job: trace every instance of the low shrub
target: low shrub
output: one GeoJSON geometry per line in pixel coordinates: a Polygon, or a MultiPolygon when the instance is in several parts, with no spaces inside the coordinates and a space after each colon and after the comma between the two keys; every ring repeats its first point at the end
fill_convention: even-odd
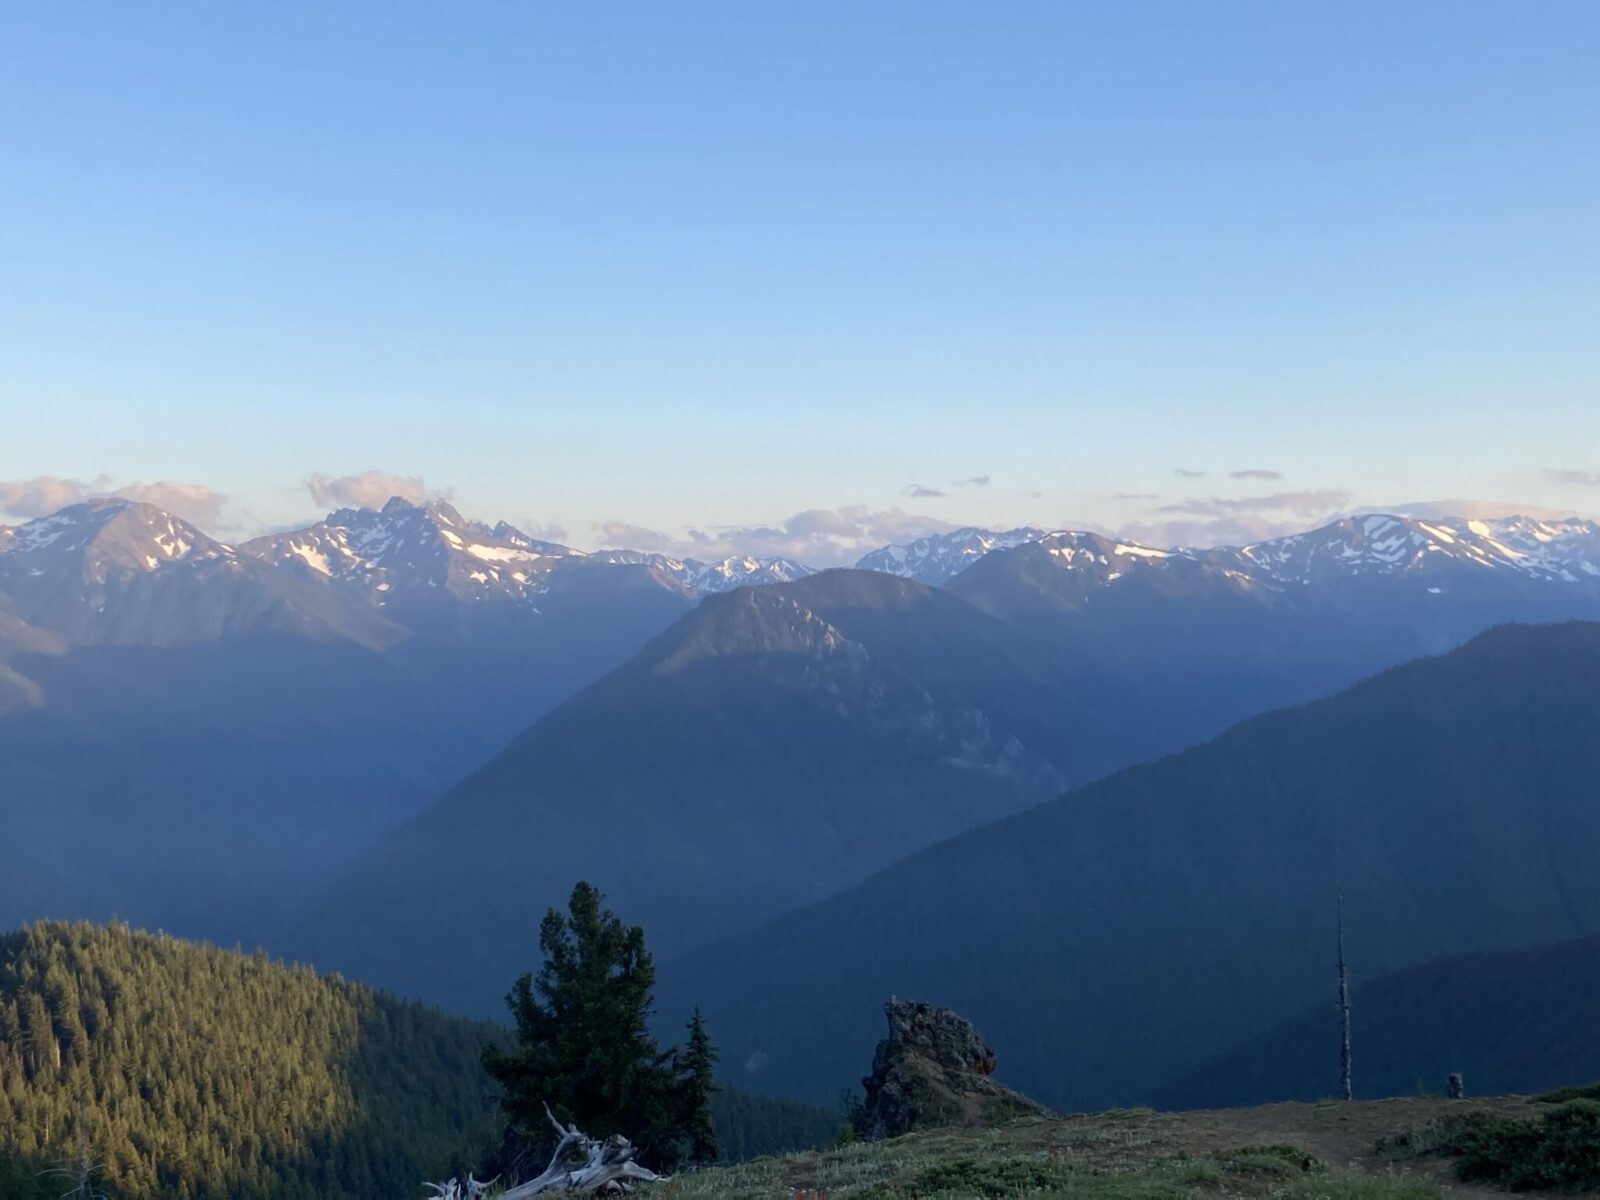
{"type": "Polygon", "coordinates": [[[1453,1114],[1418,1130],[1411,1130],[1381,1140],[1377,1150],[1391,1157],[1455,1156],[1457,1175],[1465,1181],[1485,1181],[1513,1190],[1545,1190],[1575,1193],[1600,1191],[1600,1099],[1578,1098],[1565,1101],[1536,1120],[1521,1120],[1484,1112],[1453,1114]]]}
{"type": "Polygon", "coordinates": [[[1591,1192],[1600,1189],[1600,1100],[1581,1099],[1565,1102],[1535,1122],[1508,1122],[1485,1127],[1461,1146],[1458,1172],[1464,1180],[1490,1180],[1516,1190],[1552,1190],[1568,1192],[1591,1192]]]}
{"type": "Polygon", "coordinates": [[[1536,1100],[1540,1102],[1558,1104],[1580,1099],[1595,1100],[1600,1100],[1600,1083],[1565,1088],[1538,1096],[1536,1100]]]}

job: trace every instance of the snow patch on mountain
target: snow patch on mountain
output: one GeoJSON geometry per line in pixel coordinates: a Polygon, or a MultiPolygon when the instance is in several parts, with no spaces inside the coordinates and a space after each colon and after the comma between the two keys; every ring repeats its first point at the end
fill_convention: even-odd
{"type": "Polygon", "coordinates": [[[310,528],[258,538],[240,545],[241,552],[256,558],[309,571],[347,588],[366,592],[374,604],[386,608],[395,597],[443,588],[473,600],[496,598],[526,601],[539,592],[546,573],[564,561],[583,557],[582,552],[533,540],[504,522],[492,527],[465,519],[447,503],[437,500],[419,506],[396,496],[380,509],[340,509],[310,528]]]}
{"type": "Polygon", "coordinates": [[[0,562],[16,566],[26,560],[30,576],[70,566],[92,580],[120,570],[152,572],[166,565],[187,560],[206,561],[233,556],[233,549],[212,539],[184,521],[150,505],[122,498],[83,502],[8,530],[9,535],[0,541],[0,562]]]}
{"type": "MultiPolygon", "coordinates": [[[[1087,602],[1091,591],[1166,577],[1161,585],[1168,594],[1200,594],[1195,588],[1263,590],[1287,594],[1343,585],[1345,581],[1419,578],[1437,595],[1467,581],[1516,579],[1561,584],[1582,584],[1600,593],[1600,523],[1578,519],[1495,518],[1409,518],[1388,514],[1365,514],[1336,521],[1317,529],[1239,547],[1160,550],[1084,531],[1056,531],[978,554],[974,562],[995,555],[1021,554],[1030,544],[1046,552],[1045,560],[1070,575],[1079,603],[1087,602]]],[[[869,555],[862,564],[948,583],[954,576],[938,578],[972,542],[964,530],[944,546],[935,538],[869,555]]],[[[1014,565],[1020,583],[1030,569],[1019,559],[1014,565]]]]}
{"type": "Polygon", "coordinates": [[[1337,521],[1318,529],[1237,548],[1205,552],[1210,560],[1234,564],[1279,586],[1306,586],[1333,578],[1434,572],[1463,565],[1545,581],[1573,583],[1600,578],[1600,524],[1576,518],[1552,521],[1518,517],[1489,520],[1461,518],[1423,520],[1383,514],[1370,514],[1337,521]]]}
{"type": "Polygon", "coordinates": [[[648,566],[693,592],[700,594],[720,594],[738,587],[790,582],[815,573],[814,569],[789,559],[777,557],[732,556],[710,563],[690,558],[681,559],[666,554],[625,549],[609,549],[596,552],[590,560],[605,563],[648,566]]]}
{"type": "Polygon", "coordinates": [[[941,585],[991,551],[1011,548],[1047,537],[1046,531],[1028,526],[1000,532],[973,527],[926,536],[907,543],[887,546],[863,556],[856,564],[857,569],[880,571],[935,586],[941,585]]]}

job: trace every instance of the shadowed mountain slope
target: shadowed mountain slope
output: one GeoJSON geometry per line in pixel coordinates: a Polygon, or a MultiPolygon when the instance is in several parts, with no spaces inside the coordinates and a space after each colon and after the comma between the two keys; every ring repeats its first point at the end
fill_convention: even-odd
{"type": "Polygon", "coordinates": [[[723,1033],[727,1058],[750,1065],[749,1083],[789,1094],[835,1095],[871,1047],[862,1023],[886,994],[914,995],[960,1010],[988,1033],[1020,1090],[1063,1108],[1091,1108],[1148,1099],[1162,1083],[1331,995],[1335,901],[1342,883],[1352,944],[1363,946],[1362,970],[1374,976],[1447,954],[1521,947],[1600,930],[1600,807],[1593,801],[1600,760],[1600,624],[1497,628],[1454,653],[1391,670],[1332,698],[1252,719],[1210,743],[1109,778],[914,855],[847,892],[672,963],[663,971],[662,1009],[671,1019],[692,995],[723,1033]]]}
{"type": "Polygon", "coordinates": [[[581,877],[602,886],[619,912],[649,926],[653,944],[680,950],[838,889],[929,842],[1010,812],[1139,757],[1153,734],[1132,717],[1136,707],[1108,681],[1075,672],[1049,647],[939,591],[894,576],[832,570],[791,583],[710,598],[630,662],[539,722],[494,760],[372,854],[338,885],[292,947],[293,953],[409,991],[482,1010],[524,968],[539,916],[581,877]],[[418,947],[450,947],[451,971],[418,957],[418,947]]]}
{"type": "MultiPolygon", "coordinates": [[[[1511,952],[1473,954],[1436,960],[1356,985],[1352,996],[1352,1041],[1357,1095],[1374,1098],[1418,1093],[1444,1094],[1448,1074],[1461,1072],[1470,1095],[1534,1093],[1600,1080],[1600,1021],[1596,1021],[1595,1000],[1600,994],[1600,935],[1511,952]]],[[[1324,1003],[1166,1084],[1153,1095],[1157,1106],[1169,1108],[1225,1107],[1265,1101],[1321,1099],[1338,1093],[1340,1021],[1334,1004],[1324,1003]]]]}

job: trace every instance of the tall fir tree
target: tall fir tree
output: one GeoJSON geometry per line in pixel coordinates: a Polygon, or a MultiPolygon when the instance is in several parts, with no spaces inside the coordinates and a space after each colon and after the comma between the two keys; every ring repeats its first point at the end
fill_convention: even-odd
{"type": "Polygon", "coordinates": [[[682,1134],[687,1141],[687,1156],[690,1161],[704,1163],[715,1161],[720,1155],[711,1107],[711,1095],[717,1089],[714,1080],[714,1070],[718,1055],[712,1043],[700,1009],[696,1007],[688,1024],[687,1045],[676,1056],[679,1121],[682,1134]]]}
{"type": "Polygon", "coordinates": [[[695,1069],[689,1073],[687,1052],[662,1049],[649,1032],[655,974],[641,927],[629,926],[603,907],[603,895],[593,885],[581,881],[573,889],[566,914],[551,908],[540,925],[540,947],[545,959],[537,975],[520,976],[506,1000],[516,1024],[517,1050],[508,1053],[492,1046],[485,1050],[484,1065],[505,1091],[504,1108],[514,1128],[535,1145],[549,1140],[545,1104],[562,1120],[575,1123],[593,1138],[619,1134],[631,1139],[654,1165],[668,1170],[700,1148],[716,1152],[709,1110],[709,1071],[715,1056],[702,1025],[695,1069]],[[689,1128],[690,1117],[705,1127],[689,1128]]]}

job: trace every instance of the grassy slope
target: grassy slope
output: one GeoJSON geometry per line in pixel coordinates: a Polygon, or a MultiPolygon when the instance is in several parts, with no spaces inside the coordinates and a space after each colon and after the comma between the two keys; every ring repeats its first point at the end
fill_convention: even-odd
{"type": "Polygon", "coordinates": [[[767,1159],[678,1178],[670,1188],[674,1200],[719,1200],[775,1196],[880,1197],[1071,1196],[1112,1198],[1275,1197],[1338,1200],[1426,1200],[1437,1197],[1497,1195],[1456,1183],[1443,1162],[1423,1161],[1398,1165],[1377,1155],[1377,1139],[1431,1122],[1442,1112],[1488,1111],[1524,1117],[1543,1107],[1519,1098],[1456,1103],[1423,1099],[1317,1104],[1286,1103],[1255,1108],[1166,1114],[1138,1109],[1060,1118],[1028,1118],[995,1128],[930,1131],[888,1141],[767,1159]]]}

